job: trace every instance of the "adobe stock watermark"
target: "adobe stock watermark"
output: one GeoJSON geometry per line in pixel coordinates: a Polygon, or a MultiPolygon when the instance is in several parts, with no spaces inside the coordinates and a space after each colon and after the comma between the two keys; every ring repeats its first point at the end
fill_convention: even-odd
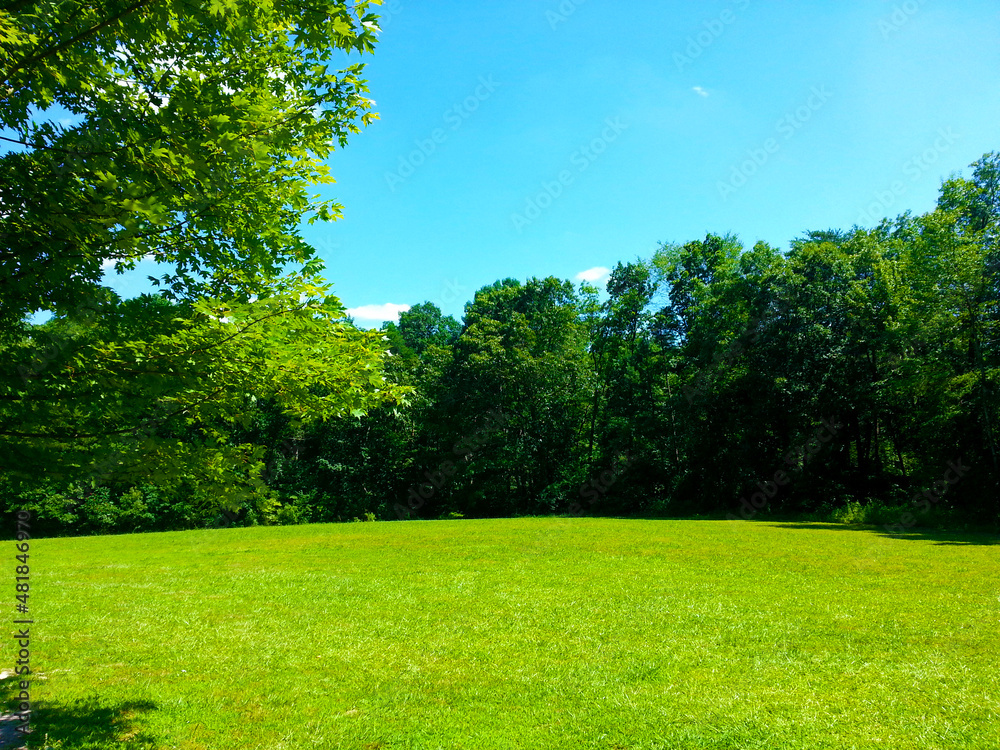
{"type": "Polygon", "coordinates": [[[732,7],[724,9],[716,17],[702,22],[703,29],[696,34],[688,37],[686,46],[683,52],[674,52],[673,60],[678,71],[682,71],[702,55],[737,19],[737,14],[745,10],[750,4],[750,0],[736,0],[732,7]]]}
{"type": "Polygon", "coordinates": [[[385,180],[391,192],[395,192],[396,188],[412,176],[419,167],[447,141],[451,134],[461,128],[464,123],[483,103],[489,99],[499,86],[491,74],[485,77],[480,76],[476,87],[472,93],[460,102],[451,106],[443,113],[442,118],[447,128],[441,127],[434,128],[426,138],[414,140],[416,148],[405,156],[400,156],[396,170],[392,172],[385,172],[385,180]]]}
{"type": "Polygon", "coordinates": [[[547,10],[545,16],[552,30],[556,30],[558,26],[567,21],[586,0],[562,0],[555,10],[547,10]]]}
{"type": "Polygon", "coordinates": [[[901,198],[908,190],[909,186],[919,181],[938,161],[950,148],[962,138],[950,127],[940,129],[932,145],[919,154],[912,157],[905,162],[902,168],[903,175],[910,178],[909,181],[896,180],[887,188],[873,194],[873,199],[860,214],[856,223],[861,226],[877,224],[881,216],[901,198]]]}
{"type": "Polygon", "coordinates": [[[878,20],[878,28],[881,33],[883,40],[887,40],[894,34],[900,31],[920,10],[926,4],[926,0],[907,0],[893,6],[892,12],[878,20]]]}
{"type": "Polygon", "coordinates": [[[729,196],[744,186],[781,148],[782,144],[795,136],[827,102],[834,95],[824,85],[812,87],[810,94],[806,101],[792,112],[787,113],[775,123],[776,136],[769,137],[759,147],[748,149],[747,154],[748,158],[733,166],[728,181],[717,181],[717,188],[723,201],[728,200],[729,196]]]}
{"type": "MultiPolygon", "coordinates": [[[[747,497],[740,497],[740,517],[733,514],[727,514],[727,520],[750,520],[760,511],[765,508],[784,486],[788,485],[791,480],[786,470],[780,469],[773,473],[772,480],[756,483],[758,491],[747,497]]],[[[841,426],[833,417],[821,420],[821,426],[815,429],[812,437],[787,453],[784,458],[784,463],[792,469],[800,468],[809,463],[821,450],[823,446],[834,438],[841,426]],[[823,432],[830,432],[825,437],[823,432]]]]}
{"type": "Polygon", "coordinates": [[[460,284],[458,279],[444,279],[442,292],[438,297],[431,301],[440,309],[464,298],[468,298],[468,288],[460,284]]]}
{"type": "Polygon", "coordinates": [[[9,718],[14,718],[19,722],[15,728],[21,740],[32,732],[30,725],[32,710],[31,689],[31,646],[30,627],[33,622],[29,611],[30,579],[29,557],[31,532],[31,515],[29,511],[22,510],[17,512],[16,552],[15,559],[18,564],[15,568],[15,586],[16,614],[13,624],[19,628],[13,637],[16,645],[18,659],[13,674],[19,677],[13,687],[21,691],[10,699],[16,702],[17,710],[9,718]]]}
{"type": "Polygon", "coordinates": [[[520,233],[524,228],[532,223],[562,195],[566,189],[574,183],[578,175],[586,171],[629,126],[622,123],[620,117],[610,117],[605,120],[605,127],[601,134],[573,152],[569,159],[570,165],[576,168],[575,172],[569,169],[562,169],[553,180],[542,182],[540,191],[534,196],[526,199],[525,206],[521,213],[512,213],[510,217],[514,228],[520,233]]]}
{"type": "MultiPolygon", "coordinates": [[[[947,493],[951,487],[961,481],[970,470],[970,467],[963,465],[961,457],[950,462],[941,479],[935,482],[933,486],[913,495],[911,502],[914,507],[915,512],[919,514],[928,512],[934,504],[939,502],[947,493]]],[[[917,519],[914,513],[907,512],[901,515],[898,524],[887,524],[883,527],[889,534],[900,534],[917,523],[917,519]]]]}

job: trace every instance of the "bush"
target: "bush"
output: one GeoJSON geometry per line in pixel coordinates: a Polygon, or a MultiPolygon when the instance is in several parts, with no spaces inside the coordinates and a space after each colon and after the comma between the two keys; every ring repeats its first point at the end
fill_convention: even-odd
{"type": "Polygon", "coordinates": [[[79,519],[78,512],[79,502],[75,496],[78,492],[74,485],[59,491],[48,481],[40,486],[14,495],[10,503],[10,511],[27,511],[31,513],[33,536],[46,536],[64,533],[77,526],[79,519]]]}
{"type": "Polygon", "coordinates": [[[849,501],[842,507],[834,509],[829,515],[829,519],[834,522],[855,525],[875,525],[898,531],[916,527],[931,528],[953,528],[960,520],[954,510],[936,505],[925,511],[918,511],[912,503],[900,504],[888,504],[876,499],[864,505],[855,501],[849,501]]]}
{"type": "Polygon", "coordinates": [[[296,525],[302,523],[301,512],[299,508],[294,505],[287,504],[281,506],[276,515],[276,522],[280,525],[296,525]]]}
{"type": "Polygon", "coordinates": [[[131,532],[150,529],[154,528],[157,521],[156,515],[150,510],[150,500],[154,503],[159,498],[156,488],[151,485],[144,485],[140,487],[133,487],[124,493],[119,502],[119,512],[118,525],[122,530],[131,532]]]}
{"type": "Polygon", "coordinates": [[[118,507],[112,502],[110,492],[107,487],[99,487],[89,492],[84,493],[83,501],[80,506],[80,511],[86,527],[90,530],[95,530],[101,533],[106,533],[112,530],[117,524],[120,514],[118,507]]]}
{"type": "Polygon", "coordinates": [[[830,520],[837,523],[850,524],[860,524],[871,523],[866,520],[867,516],[866,507],[853,500],[849,500],[843,507],[837,508],[831,511],[830,516],[830,520]]]}

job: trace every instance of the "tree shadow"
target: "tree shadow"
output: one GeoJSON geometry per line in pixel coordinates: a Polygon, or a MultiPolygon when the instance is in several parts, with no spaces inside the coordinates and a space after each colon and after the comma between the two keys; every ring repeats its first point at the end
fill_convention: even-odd
{"type": "Polygon", "coordinates": [[[984,546],[1000,544],[1000,535],[994,532],[984,531],[945,530],[919,527],[912,527],[900,532],[878,525],[855,525],[809,522],[786,522],[768,521],[763,519],[748,522],[761,523],[778,528],[798,530],[818,530],[872,533],[886,538],[916,541],[931,541],[938,545],[961,546],[984,546]]]}
{"type": "MultiPolygon", "coordinates": [[[[985,527],[971,530],[945,529],[915,526],[896,533],[891,524],[882,525],[868,524],[844,524],[829,522],[805,521],[771,516],[767,518],[740,519],[728,521],[732,523],[752,523],[769,525],[778,528],[871,533],[888,538],[906,540],[932,541],[939,545],[964,546],[984,546],[1000,544],[1000,533],[985,527]]],[[[622,514],[593,512],[586,514],[591,517],[659,521],[673,520],[710,521],[728,520],[725,516],[717,514],[671,516],[652,513],[622,514]]]]}
{"type": "MultiPolygon", "coordinates": [[[[143,729],[143,716],[157,709],[156,704],[148,700],[131,700],[108,704],[95,697],[63,703],[44,701],[31,701],[30,730],[27,739],[13,728],[21,721],[8,720],[3,728],[0,750],[25,747],[32,750],[48,747],[58,750],[96,750],[114,746],[126,750],[152,750],[159,745],[155,737],[143,729]]],[[[9,715],[17,710],[19,702],[20,680],[15,676],[0,681],[0,703],[9,715]]],[[[32,686],[37,685],[37,676],[33,676],[32,686]]]]}

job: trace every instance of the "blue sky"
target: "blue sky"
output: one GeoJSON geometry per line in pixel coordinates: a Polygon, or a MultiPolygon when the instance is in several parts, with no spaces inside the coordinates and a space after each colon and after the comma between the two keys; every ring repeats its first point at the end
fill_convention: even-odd
{"type": "MultiPolygon", "coordinates": [[[[573,280],[591,270],[651,255],[660,242],[686,242],[713,233],[735,232],[748,247],[760,239],[783,249],[806,230],[868,225],[910,209],[919,213],[932,209],[941,180],[1000,145],[1000,6],[993,0],[889,0],[676,2],[576,0],[385,1],[379,47],[368,59],[367,76],[380,118],[329,161],[337,184],[321,189],[346,207],[341,221],[304,227],[305,238],[318,248],[336,292],[361,325],[375,326],[401,308],[428,300],[457,317],[477,289],[504,277],[554,276],[573,280]]],[[[122,293],[136,294],[148,269],[144,264],[132,276],[107,279],[122,293]]]]}

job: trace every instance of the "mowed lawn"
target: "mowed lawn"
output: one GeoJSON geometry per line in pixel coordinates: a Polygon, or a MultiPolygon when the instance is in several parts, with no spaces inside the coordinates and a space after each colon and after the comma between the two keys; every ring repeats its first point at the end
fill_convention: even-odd
{"type": "MultiPolygon", "coordinates": [[[[420,521],[198,531],[31,541],[32,659],[35,747],[48,732],[50,746],[65,748],[277,749],[282,748],[650,748],[892,748],[1000,748],[1000,548],[989,535],[913,535],[903,538],[833,526],[755,522],[530,518],[505,520],[420,521]]],[[[3,667],[14,662],[8,637],[3,667]]]]}

